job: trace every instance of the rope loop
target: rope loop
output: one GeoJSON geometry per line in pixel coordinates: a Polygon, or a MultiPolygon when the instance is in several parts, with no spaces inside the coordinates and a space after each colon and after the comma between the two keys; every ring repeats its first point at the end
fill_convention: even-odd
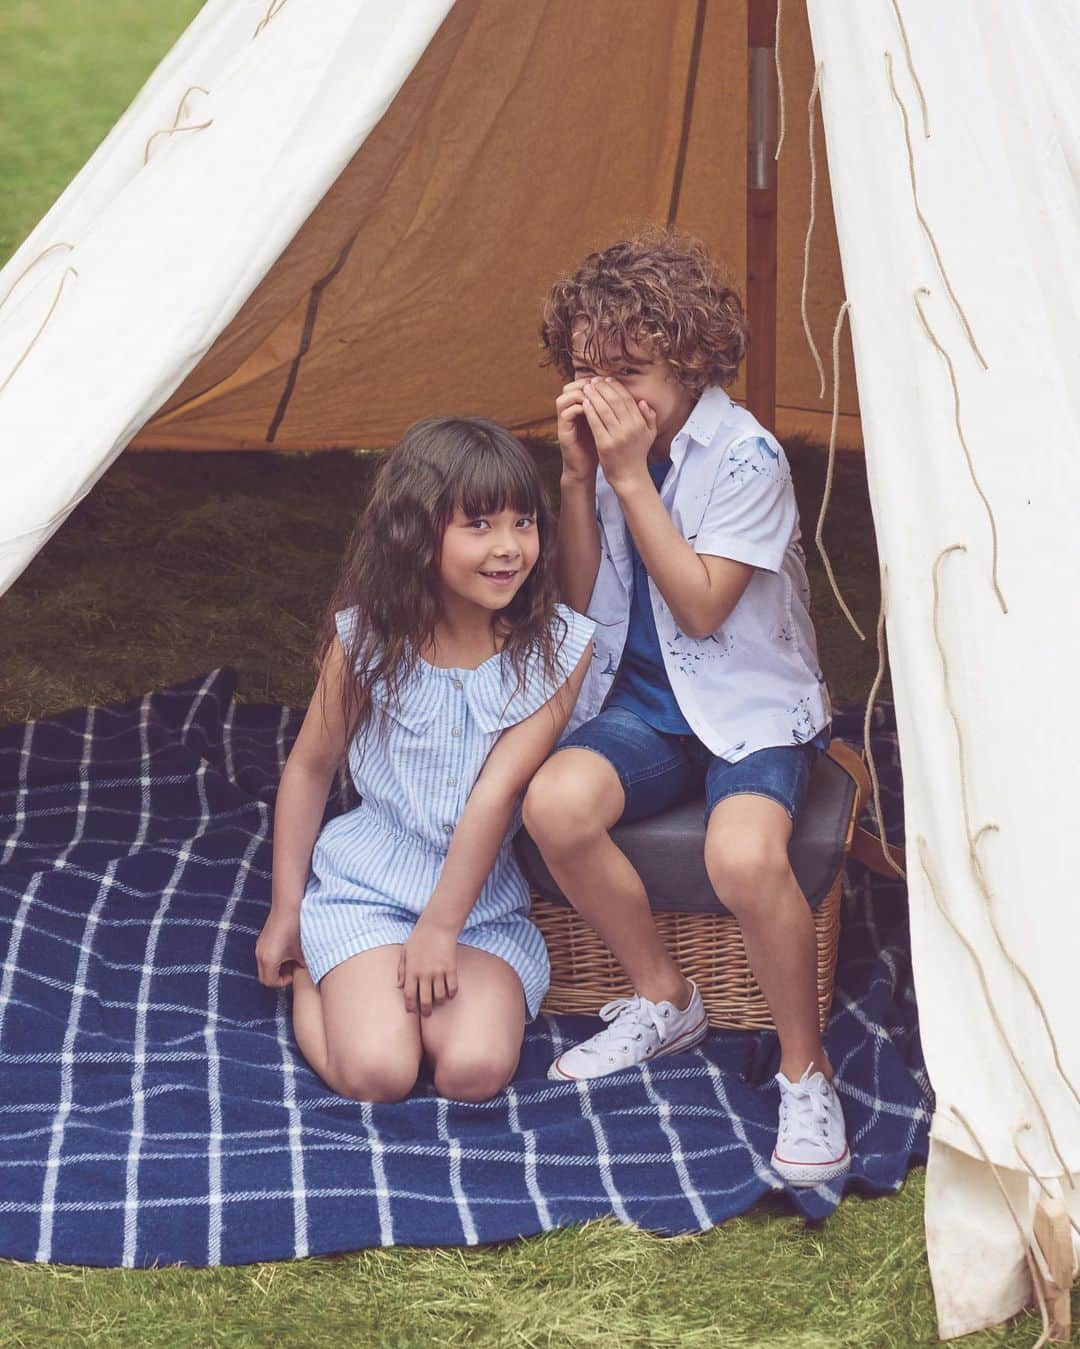
{"type": "Polygon", "coordinates": [[[209,90],[202,86],[192,85],[184,92],[179,101],[170,127],[153,133],[148,139],[144,148],[144,165],[148,162],[151,144],[158,136],[174,134],[178,132],[204,129],[212,124],[213,119],[197,126],[190,125],[183,127],[179,126],[185,103],[190,94],[197,91],[209,96],[209,90]]]}
{"type": "Polygon", "coordinates": [[[260,34],[284,6],[287,0],[272,0],[263,17],[257,26],[252,36],[252,41],[260,35],[260,34]]]}
{"type": "Polygon", "coordinates": [[[62,275],[56,293],[50,306],[29,344],[7,376],[0,385],[0,395],[5,391],[18,371],[33,349],[56,309],[64,289],[68,276],[78,277],[78,271],[72,266],[68,266],[62,275]]]}
{"type": "Polygon", "coordinates": [[[74,245],[66,242],[58,242],[49,246],[36,256],[19,274],[0,300],[0,309],[2,309],[22,281],[36,265],[40,261],[53,252],[62,248],[70,251],[74,250],[74,245]]]}

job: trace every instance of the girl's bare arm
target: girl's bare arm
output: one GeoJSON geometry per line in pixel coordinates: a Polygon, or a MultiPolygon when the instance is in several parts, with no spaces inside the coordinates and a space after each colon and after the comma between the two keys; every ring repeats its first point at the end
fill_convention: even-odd
{"type": "Polygon", "coordinates": [[[313,849],[320,830],[329,790],[346,747],[346,729],[340,695],[345,659],[340,642],[336,639],[326,659],[302,725],[283,772],[275,802],[271,913],[255,947],[260,980],[271,987],[287,984],[291,976],[280,969],[283,962],[299,959],[299,911],[308,877],[313,849]]]}
{"type": "Polygon", "coordinates": [[[455,829],[438,883],[420,921],[428,925],[434,924],[457,935],[463,927],[496,858],[520,796],[561,735],[577,700],[592,655],[589,647],[565,683],[551,699],[528,718],[504,731],[488,756],[455,829]]]}

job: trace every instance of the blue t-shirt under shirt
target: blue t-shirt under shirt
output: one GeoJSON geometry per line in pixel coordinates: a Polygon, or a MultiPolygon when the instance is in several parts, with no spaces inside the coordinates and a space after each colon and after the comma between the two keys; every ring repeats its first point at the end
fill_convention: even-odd
{"type": "MultiPolygon", "coordinates": [[[[639,716],[655,729],[667,734],[692,735],[692,730],[680,711],[666,673],[650,597],[647,570],[629,530],[627,530],[632,555],[634,580],[627,638],[614,685],[606,706],[624,708],[639,716]]],[[[671,466],[671,458],[648,466],[650,475],[658,492],[671,466]]]]}

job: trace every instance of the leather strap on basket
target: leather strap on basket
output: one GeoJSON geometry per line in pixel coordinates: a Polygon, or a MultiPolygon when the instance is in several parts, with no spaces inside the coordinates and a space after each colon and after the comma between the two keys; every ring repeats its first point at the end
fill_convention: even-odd
{"type": "MultiPolygon", "coordinates": [[[[855,792],[845,851],[876,874],[893,878],[897,874],[886,858],[881,840],[871,832],[860,827],[856,823],[870,795],[870,777],[862,754],[841,740],[833,739],[826,753],[853,779],[855,792]]],[[[906,865],[903,850],[890,844],[890,850],[901,869],[906,865]]]]}

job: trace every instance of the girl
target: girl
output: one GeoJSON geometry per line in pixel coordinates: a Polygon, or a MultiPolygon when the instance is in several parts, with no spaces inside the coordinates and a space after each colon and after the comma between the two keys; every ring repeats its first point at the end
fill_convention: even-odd
{"type": "Polygon", "coordinates": [[[318,685],[283,773],[276,804],[271,912],[255,947],[260,981],[271,988],[293,984],[293,1022],[298,1045],[319,1077],[340,1094],[369,1102],[400,1101],[414,1086],[423,1056],[430,1058],[439,1094],[463,1100],[486,1100],[505,1087],[517,1065],[526,1017],[535,1017],[550,971],[542,938],[527,917],[529,890],[511,849],[521,793],[564,729],[590,662],[592,623],[555,602],[551,517],[533,461],[508,431],[481,419],[434,418],[413,425],[390,454],[348,549],[348,559],[320,636],[318,685]],[[331,783],[346,751],[361,804],[319,829],[331,783]]]}

